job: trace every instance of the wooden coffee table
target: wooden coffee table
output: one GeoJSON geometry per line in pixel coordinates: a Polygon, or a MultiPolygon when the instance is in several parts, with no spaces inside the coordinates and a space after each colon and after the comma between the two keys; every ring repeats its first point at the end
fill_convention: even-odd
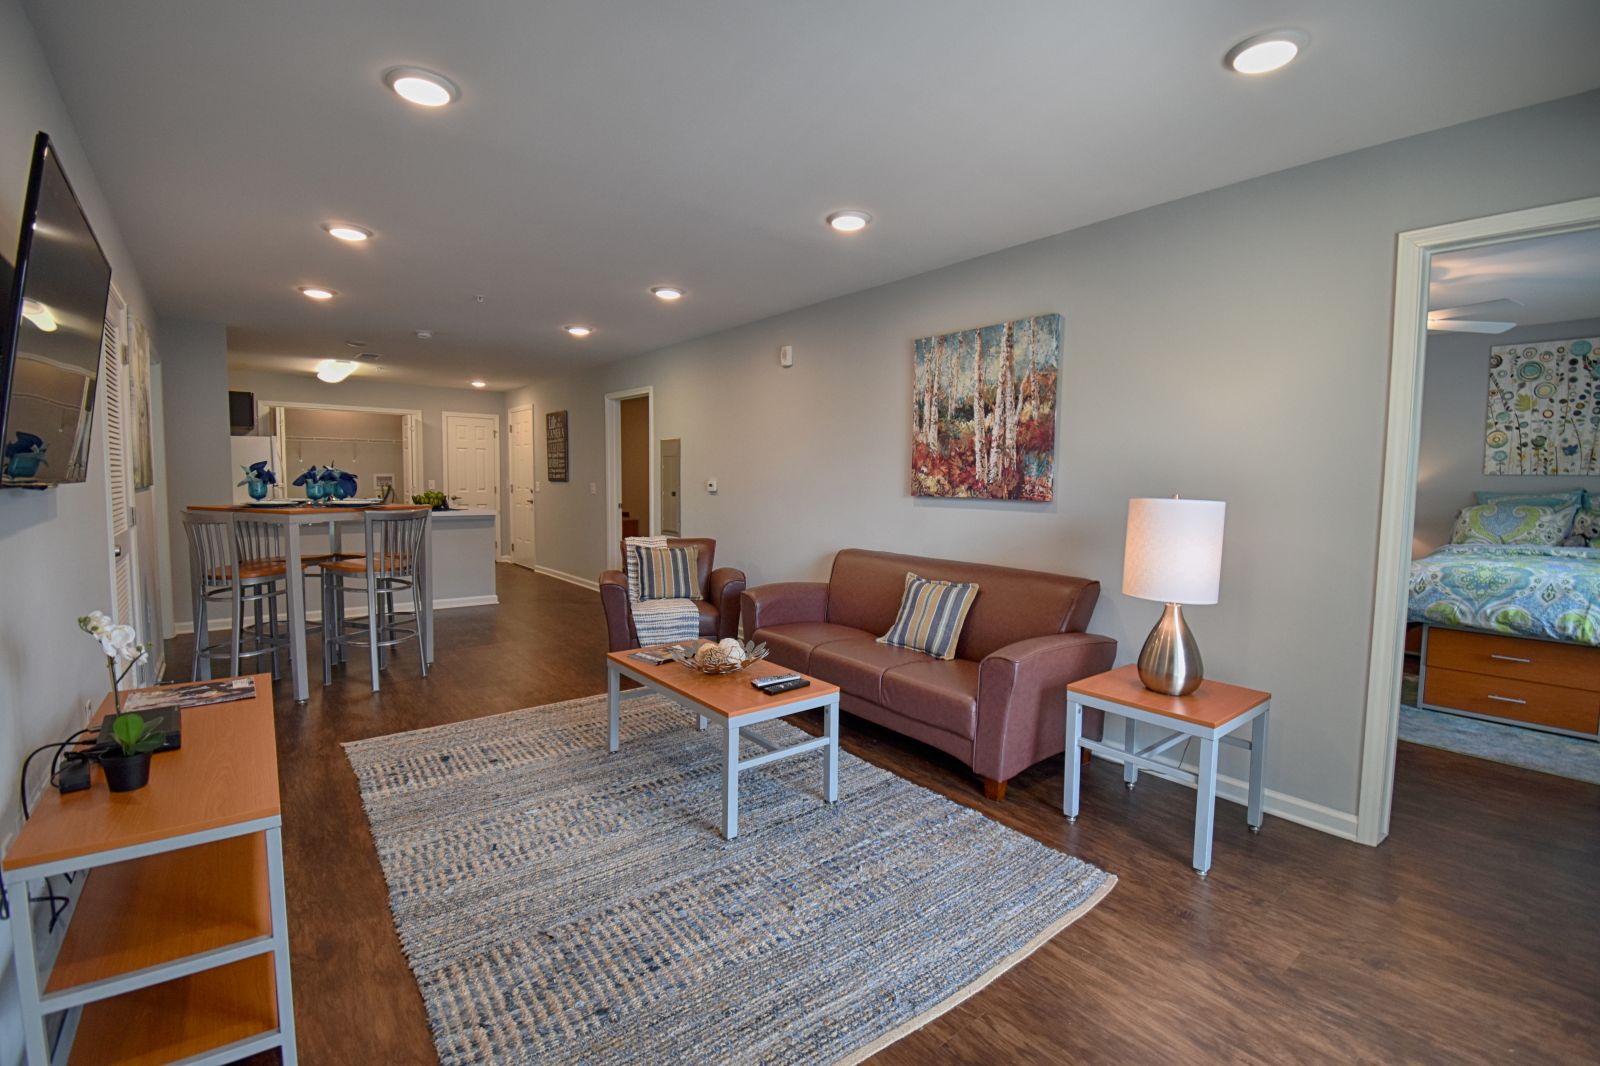
{"type": "Polygon", "coordinates": [[[767,662],[757,662],[735,673],[709,677],[673,660],[657,666],[632,658],[634,650],[607,653],[609,728],[609,750],[616,753],[620,744],[620,677],[629,677],[649,689],[677,701],[698,718],[698,728],[705,730],[708,718],[722,726],[723,778],[722,833],[729,841],[738,835],[738,773],[781,759],[820,750],[824,752],[824,802],[836,803],[838,787],[839,687],[811,677],[809,686],[767,696],[751,686],[751,679],[793,672],[767,662]],[[812,709],[824,710],[824,735],[785,747],[775,747],[754,732],[748,737],[767,751],[751,758],[740,758],[740,729],[812,709]]]}

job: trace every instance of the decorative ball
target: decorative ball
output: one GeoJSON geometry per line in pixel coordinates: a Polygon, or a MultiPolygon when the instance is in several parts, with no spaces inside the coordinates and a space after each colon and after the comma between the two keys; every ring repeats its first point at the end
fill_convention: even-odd
{"type": "Polygon", "coordinates": [[[716,644],[707,644],[702,646],[695,652],[695,662],[702,669],[721,667],[729,661],[727,654],[721,646],[716,644]]]}
{"type": "Polygon", "coordinates": [[[737,639],[729,637],[718,643],[728,662],[735,663],[742,663],[746,657],[745,649],[737,639]]]}

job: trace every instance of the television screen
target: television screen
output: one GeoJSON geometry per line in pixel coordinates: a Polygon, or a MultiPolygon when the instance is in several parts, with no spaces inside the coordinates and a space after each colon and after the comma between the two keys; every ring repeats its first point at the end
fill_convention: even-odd
{"type": "Polygon", "coordinates": [[[111,270],[46,134],[37,136],[8,301],[0,328],[0,487],[42,488],[87,478],[93,414],[111,270]]]}

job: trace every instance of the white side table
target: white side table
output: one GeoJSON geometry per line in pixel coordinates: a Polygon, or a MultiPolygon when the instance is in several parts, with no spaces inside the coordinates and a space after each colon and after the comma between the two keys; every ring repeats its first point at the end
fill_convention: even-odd
{"type": "Polygon", "coordinates": [[[1081,773],[1080,747],[1123,762],[1125,786],[1133,788],[1140,769],[1196,786],[1197,796],[1192,865],[1202,877],[1210,869],[1219,746],[1225,742],[1251,751],[1247,822],[1252,832],[1258,832],[1263,820],[1262,806],[1270,694],[1206,679],[1191,696],[1173,697],[1150,691],[1139,680],[1136,666],[1129,665],[1071,683],[1067,688],[1064,812],[1070,821],[1078,816],[1081,773]],[[1084,706],[1092,706],[1124,719],[1124,747],[1120,749],[1081,736],[1084,706]],[[1199,768],[1197,773],[1155,761],[1156,756],[1191,738],[1200,739],[1199,768]],[[1165,737],[1136,750],[1135,731],[1138,723],[1165,729],[1165,737]],[[1234,735],[1248,724],[1251,728],[1249,739],[1234,735]]]}

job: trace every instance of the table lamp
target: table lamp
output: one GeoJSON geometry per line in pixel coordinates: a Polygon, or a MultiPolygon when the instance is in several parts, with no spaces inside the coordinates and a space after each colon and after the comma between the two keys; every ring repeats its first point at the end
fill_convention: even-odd
{"type": "Polygon", "coordinates": [[[1123,587],[1124,595],[1166,603],[1163,614],[1144,644],[1137,663],[1140,680],[1151,691],[1182,697],[1197,689],[1203,677],[1201,656],[1194,638],[1182,615],[1181,605],[1215,604],[1218,600],[1225,508],[1224,501],[1173,498],[1131,498],[1128,512],[1123,587]]]}

